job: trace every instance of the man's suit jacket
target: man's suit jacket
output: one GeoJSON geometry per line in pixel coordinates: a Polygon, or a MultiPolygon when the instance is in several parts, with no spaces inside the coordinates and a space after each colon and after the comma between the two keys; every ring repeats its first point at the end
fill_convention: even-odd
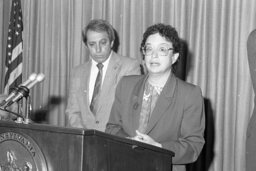
{"type": "MultiPolygon", "coordinates": [[[[254,108],[253,113],[250,119],[247,130],[246,145],[246,170],[249,171],[255,171],[256,169],[256,98],[254,98],[254,108]]],[[[250,70],[251,77],[253,86],[254,92],[256,92],[256,30],[254,30],[249,36],[247,44],[248,59],[250,70]]]]}
{"type": "MultiPolygon", "coordinates": [[[[204,132],[205,124],[204,103],[200,88],[191,84],[185,82],[179,79],[172,74],[171,74],[158,99],[150,118],[146,133],[157,142],[161,143],[163,148],[173,151],[176,155],[173,159],[173,163],[176,164],[173,168],[174,171],[177,170],[181,171],[186,169],[184,164],[194,162],[200,153],[204,144],[204,132]]],[[[116,90],[116,96],[112,108],[109,121],[105,132],[123,137],[133,137],[136,135],[135,130],[138,129],[140,114],[145,83],[148,77],[143,75],[141,76],[132,76],[124,77],[119,83],[116,90]]]]}
{"type": "Polygon", "coordinates": [[[115,89],[121,77],[127,75],[136,75],[140,74],[140,66],[137,60],[126,57],[121,56],[112,51],[112,54],[108,66],[103,83],[99,99],[99,109],[95,115],[91,112],[89,107],[90,103],[89,98],[89,84],[91,65],[91,60],[86,63],[81,65],[77,67],[72,71],[71,78],[69,94],[68,102],[66,111],[67,121],[67,126],[89,129],[95,129],[101,131],[105,131],[106,124],[109,118],[110,111],[114,100],[115,89]]]}

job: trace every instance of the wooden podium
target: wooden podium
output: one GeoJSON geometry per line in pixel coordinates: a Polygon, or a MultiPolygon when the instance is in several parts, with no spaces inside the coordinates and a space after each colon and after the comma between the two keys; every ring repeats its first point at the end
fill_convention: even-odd
{"type": "Polygon", "coordinates": [[[111,135],[94,130],[86,130],[80,129],[59,127],[46,125],[32,124],[20,124],[12,122],[0,121],[0,170],[15,169],[19,169],[22,171],[30,171],[34,170],[43,171],[152,171],[172,171],[172,158],[174,154],[173,152],[135,141],[111,135]]]}

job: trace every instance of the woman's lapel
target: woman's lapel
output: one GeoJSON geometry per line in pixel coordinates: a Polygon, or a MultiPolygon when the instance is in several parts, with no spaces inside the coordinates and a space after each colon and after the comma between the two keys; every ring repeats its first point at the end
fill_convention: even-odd
{"type": "Polygon", "coordinates": [[[146,134],[148,134],[154,127],[164,114],[166,114],[166,112],[172,103],[173,97],[173,96],[175,89],[177,81],[175,76],[172,74],[171,74],[168,79],[157,101],[154,109],[149,120],[148,126],[147,127],[146,134]]]}

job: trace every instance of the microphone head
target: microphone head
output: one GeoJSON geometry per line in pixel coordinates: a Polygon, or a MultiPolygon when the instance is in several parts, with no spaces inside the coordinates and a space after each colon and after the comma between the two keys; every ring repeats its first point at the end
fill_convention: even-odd
{"type": "Polygon", "coordinates": [[[26,86],[30,83],[36,79],[37,75],[36,73],[32,73],[29,77],[28,80],[27,80],[20,85],[21,86],[26,86]]]}
{"type": "Polygon", "coordinates": [[[37,75],[36,73],[32,73],[29,77],[29,80],[32,81],[36,79],[37,75]]]}
{"type": "Polygon", "coordinates": [[[45,76],[43,73],[39,73],[36,78],[37,82],[40,82],[44,80],[45,76]]]}
{"type": "Polygon", "coordinates": [[[45,76],[45,75],[41,73],[37,75],[36,79],[29,84],[27,86],[28,89],[30,89],[36,84],[44,80],[45,76]]]}

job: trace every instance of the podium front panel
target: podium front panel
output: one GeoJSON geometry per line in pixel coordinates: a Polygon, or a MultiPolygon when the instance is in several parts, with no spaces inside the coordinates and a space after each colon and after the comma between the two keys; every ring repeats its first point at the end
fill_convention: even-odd
{"type": "Polygon", "coordinates": [[[124,171],[148,171],[152,170],[167,171],[172,171],[172,161],[173,153],[169,151],[135,141],[118,137],[94,130],[87,130],[71,128],[67,128],[47,125],[31,124],[20,124],[12,122],[0,121],[0,170],[15,169],[19,170],[56,171],[124,171]]]}
{"type": "Polygon", "coordinates": [[[84,160],[84,163],[86,170],[96,170],[121,171],[119,170],[126,171],[172,171],[172,161],[173,153],[159,148],[148,145],[135,141],[107,135],[99,132],[92,132],[86,131],[85,136],[84,153],[87,160],[84,160]]]}

